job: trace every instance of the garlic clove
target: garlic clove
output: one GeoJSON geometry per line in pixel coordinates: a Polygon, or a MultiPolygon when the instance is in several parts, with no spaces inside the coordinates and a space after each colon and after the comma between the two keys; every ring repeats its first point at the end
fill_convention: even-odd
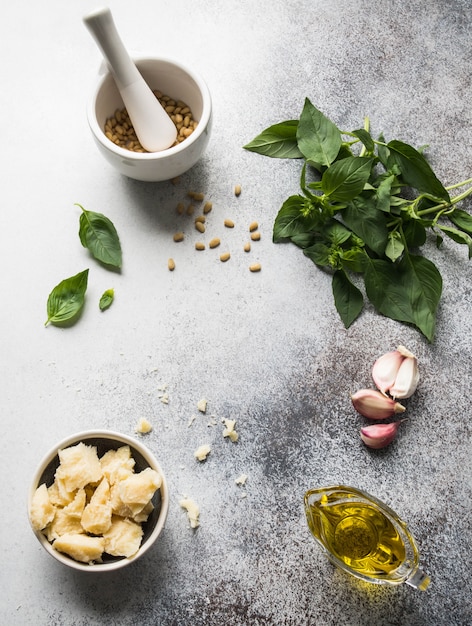
{"type": "Polygon", "coordinates": [[[402,363],[406,357],[398,349],[387,353],[377,359],[374,363],[372,370],[372,374],[373,380],[376,386],[382,393],[386,393],[394,385],[397,374],[402,363]]]}
{"type": "Polygon", "coordinates": [[[401,364],[394,382],[393,386],[390,387],[389,392],[392,397],[402,399],[409,398],[416,390],[419,380],[419,373],[417,357],[410,353],[411,356],[406,356],[401,364]]]}
{"type": "Polygon", "coordinates": [[[360,432],[360,436],[365,445],[374,449],[380,449],[389,445],[395,438],[401,421],[385,424],[375,424],[361,428],[360,432]]]}
{"type": "Polygon", "coordinates": [[[363,389],[350,396],[354,407],[361,415],[370,419],[382,420],[391,417],[395,414],[405,412],[405,407],[393,399],[386,396],[379,391],[371,389],[363,389]]]}

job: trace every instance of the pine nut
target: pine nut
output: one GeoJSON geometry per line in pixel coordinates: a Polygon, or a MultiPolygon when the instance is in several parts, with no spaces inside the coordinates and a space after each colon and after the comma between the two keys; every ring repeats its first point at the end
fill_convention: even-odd
{"type": "Polygon", "coordinates": [[[187,208],[187,215],[191,216],[192,215],[193,215],[195,209],[194,205],[190,204],[187,208]]]}
{"type": "Polygon", "coordinates": [[[168,267],[169,271],[173,271],[175,268],[175,263],[173,259],[171,258],[169,258],[168,261],[168,267]]]}
{"type": "Polygon", "coordinates": [[[256,231],[258,228],[258,223],[255,221],[249,225],[249,231],[252,232],[256,231]]]}
{"type": "Polygon", "coordinates": [[[207,201],[204,206],[203,209],[203,213],[205,214],[209,213],[212,209],[212,205],[213,206],[211,202],[207,201]]]}
{"type": "Polygon", "coordinates": [[[185,208],[183,203],[181,202],[177,204],[177,213],[181,215],[184,213],[185,208]]]}
{"type": "Polygon", "coordinates": [[[229,219],[225,219],[224,221],[224,225],[228,228],[234,228],[234,223],[233,221],[229,219]]]}
{"type": "Polygon", "coordinates": [[[254,241],[259,241],[261,237],[259,232],[253,232],[251,235],[251,239],[254,241]]]}
{"type": "Polygon", "coordinates": [[[229,260],[230,258],[230,254],[231,253],[227,252],[220,255],[220,260],[221,262],[225,262],[229,260]]]}
{"type": "Polygon", "coordinates": [[[244,246],[244,251],[246,252],[250,252],[251,248],[251,246],[250,242],[247,242],[244,246]]]}
{"type": "Polygon", "coordinates": [[[218,247],[220,244],[220,239],[215,237],[209,243],[209,247],[212,249],[218,247]]]}
{"type": "Polygon", "coordinates": [[[200,215],[195,218],[195,223],[199,222],[204,223],[205,223],[206,219],[207,218],[203,215],[200,215]]]}
{"type": "Polygon", "coordinates": [[[205,250],[205,244],[201,242],[197,242],[195,245],[195,249],[199,251],[205,250]]]}
{"type": "Polygon", "coordinates": [[[182,232],[178,232],[174,234],[173,238],[174,242],[179,242],[183,241],[184,237],[184,233],[182,232]]]}
{"type": "Polygon", "coordinates": [[[195,223],[195,227],[200,233],[204,233],[205,231],[205,226],[202,222],[198,221],[195,223]]]}
{"type": "Polygon", "coordinates": [[[234,192],[236,196],[239,196],[241,193],[241,186],[242,185],[239,184],[235,185],[234,192]]]}
{"type": "Polygon", "coordinates": [[[249,266],[249,270],[252,272],[257,272],[261,271],[261,264],[259,263],[254,263],[249,266]]]}
{"type": "Polygon", "coordinates": [[[204,197],[204,193],[198,192],[191,192],[193,191],[187,193],[187,195],[196,201],[203,201],[204,197]]]}

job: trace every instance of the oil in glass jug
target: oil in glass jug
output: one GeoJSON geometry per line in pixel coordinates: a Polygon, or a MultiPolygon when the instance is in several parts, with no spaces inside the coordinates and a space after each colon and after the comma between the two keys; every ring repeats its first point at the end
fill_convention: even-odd
{"type": "Polygon", "coordinates": [[[419,567],[419,553],[414,540],[406,525],[392,509],[372,496],[355,488],[343,486],[332,486],[308,491],[305,495],[305,509],[308,525],[315,538],[324,549],[330,559],[336,566],[365,581],[374,583],[395,585],[405,583],[419,590],[425,590],[431,580],[419,567]]]}

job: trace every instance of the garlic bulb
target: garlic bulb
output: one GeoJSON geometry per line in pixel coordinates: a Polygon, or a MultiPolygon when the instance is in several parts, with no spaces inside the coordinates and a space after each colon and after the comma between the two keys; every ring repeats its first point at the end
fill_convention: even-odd
{"type": "Polygon", "coordinates": [[[371,389],[363,389],[350,396],[354,407],[360,414],[369,419],[382,420],[391,417],[397,413],[402,413],[406,411],[405,407],[391,398],[383,394],[379,391],[371,389]]]}

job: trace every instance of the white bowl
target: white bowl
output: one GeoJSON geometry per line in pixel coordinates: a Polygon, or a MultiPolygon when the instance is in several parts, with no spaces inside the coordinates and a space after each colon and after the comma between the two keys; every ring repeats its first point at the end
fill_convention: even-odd
{"type": "Polygon", "coordinates": [[[32,481],[28,501],[28,518],[30,519],[30,511],[32,498],[36,489],[44,482],[49,487],[54,481],[54,475],[59,464],[58,451],[82,442],[90,446],[96,446],[99,457],[109,450],[118,448],[124,445],[130,445],[131,454],[135,461],[135,472],[139,472],[149,467],[157,471],[162,477],[162,483],[152,500],[155,507],[147,521],[142,524],[143,534],[141,545],[137,553],[131,557],[115,557],[104,554],[103,563],[82,563],[54,549],[52,545],[41,531],[32,530],[45,550],[58,561],[74,569],[90,572],[101,572],[115,570],[130,564],[149,550],[163,530],[168,513],[169,503],[169,495],[165,477],[159,464],[149,449],[137,440],[123,434],[112,431],[88,430],[71,436],[57,443],[44,457],[38,466],[32,481]]]}
{"type": "Polygon", "coordinates": [[[186,172],[198,162],[207,147],[211,129],[212,114],[211,97],[207,86],[199,75],[179,62],[166,58],[141,57],[133,59],[151,89],[158,90],[174,99],[182,100],[190,107],[194,119],[198,121],[198,126],[189,137],[177,145],[157,153],[136,153],[116,145],[106,137],[104,130],[106,120],[113,115],[117,109],[123,109],[124,105],[112,75],[108,71],[100,77],[87,106],[87,116],[89,125],[98,148],[107,161],[122,174],[131,178],[143,181],[160,181],[169,180],[186,172]]]}

